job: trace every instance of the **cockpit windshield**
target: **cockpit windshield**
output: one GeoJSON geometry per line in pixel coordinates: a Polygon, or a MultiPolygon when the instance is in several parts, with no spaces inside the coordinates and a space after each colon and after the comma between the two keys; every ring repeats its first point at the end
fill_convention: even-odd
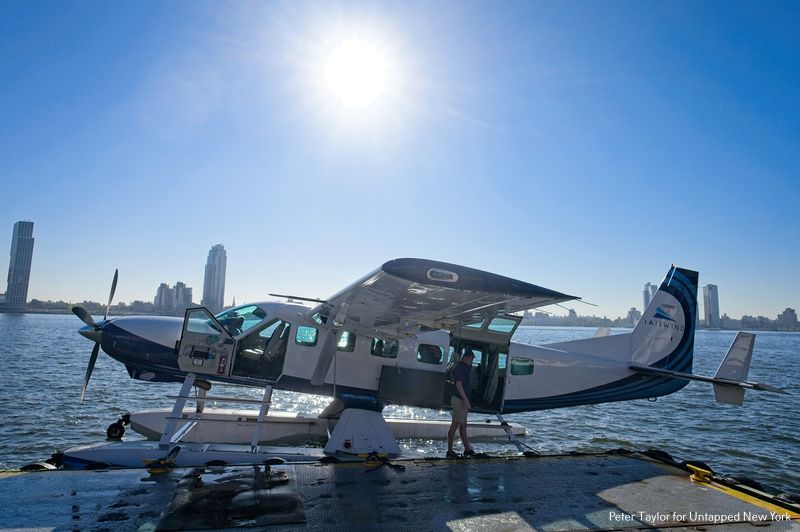
{"type": "Polygon", "coordinates": [[[215,316],[218,321],[223,325],[232,336],[236,336],[241,334],[261,322],[266,316],[266,312],[261,308],[255,305],[244,305],[223,311],[215,316]]]}

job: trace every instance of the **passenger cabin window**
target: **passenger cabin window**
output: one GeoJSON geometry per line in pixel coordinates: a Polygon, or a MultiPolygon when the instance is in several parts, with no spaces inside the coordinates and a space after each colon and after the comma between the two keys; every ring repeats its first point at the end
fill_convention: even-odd
{"type": "Polygon", "coordinates": [[[444,359],[444,352],[442,347],[430,344],[419,344],[417,352],[417,360],[424,363],[441,365],[444,359]]]}
{"type": "Polygon", "coordinates": [[[255,305],[246,305],[224,311],[216,315],[217,320],[221,323],[232,336],[237,336],[252,328],[263,320],[266,316],[266,311],[255,305]]]}
{"type": "Polygon", "coordinates": [[[532,359],[525,358],[519,357],[512,357],[511,362],[511,374],[514,375],[524,376],[525,375],[531,375],[534,370],[534,363],[532,359]]]}
{"type": "Polygon", "coordinates": [[[318,333],[317,329],[313,327],[303,326],[298,326],[296,331],[295,340],[296,344],[306,346],[315,346],[317,342],[318,333]]]}
{"type": "Polygon", "coordinates": [[[337,345],[337,351],[344,352],[353,352],[355,349],[356,338],[356,334],[348,331],[344,331],[341,336],[337,345]]]}
{"type": "Polygon", "coordinates": [[[371,354],[374,356],[389,358],[396,358],[399,350],[399,341],[392,339],[386,339],[372,338],[371,354]]]}
{"type": "Polygon", "coordinates": [[[514,328],[516,321],[508,318],[495,317],[491,321],[487,329],[490,331],[505,333],[510,333],[514,328]]]}
{"type": "Polygon", "coordinates": [[[479,322],[472,323],[465,325],[465,327],[477,329],[479,329],[482,327],[483,323],[483,321],[477,321],[479,322]]]}

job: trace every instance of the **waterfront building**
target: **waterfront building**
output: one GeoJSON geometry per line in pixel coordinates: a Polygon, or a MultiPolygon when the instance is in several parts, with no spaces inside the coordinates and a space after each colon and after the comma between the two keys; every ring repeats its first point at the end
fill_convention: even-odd
{"type": "Polygon", "coordinates": [[[631,307],[627,314],[627,324],[633,328],[638,322],[641,319],[642,315],[635,307],[631,307]]]}
{"type": "Polygon", "coordinates": [[[182,312],[188,307],[192,306],[192,287],[187,287],[185,283],[178,281],[173,288],[175,296],[175,308],[176,312],[182,312]]]}
{"type": "Polygon", "coordinates": [[[717,285],[709,284],[703,287],[704,305],[704,323],[706,327],[719,328],[721,324],[720,319],[720,313],[718,295],[718,290],[717,285]]]}
{"type": "Polygon", "coordinates": [[[188,307],[192,306],[192,288],[185,285],[185,283],[179,281],[171,288],[165,283],[161,283],[157,290],[153,303],[156,310],[163,313],[181,313],[188,307]]]}
{"type": "Polygon", "coordinates": [[[201,304],[207,308],[213,313],[218,313],[224,308],[224,297],[227,257],[223,244],[217,244],[212,247],[209,252],[205,270],[203,293],[201,304]]]}
{"type": "Polygon", "coordinates": [[[158,288],[154,300],[154,305],[157,310],[163,312],[170,312],[174,311],[174,304],[175,294],[174,290],[169,287],[167,283],[161,283],[158,288]]]}
{"type": "Polygon", "coordinates": [[[777,323],[782,327],[790,329],[796,329],[798,325],[798,320],[797,315],[795,310],[791,308],[786,308],[782,313],[777,316],[777,323]]]}
{"type": "Polygon", "coordinates": [[[643,294],[643,309],[646,310],[657,291],[658,287],[649,282],[644,285],[643,294]]]}
{"type": "Polygon", "coordinates": [[[4,310],[24,311],[26,307],[34,243],[33,230],[34,223],[27,221],[19,221],[14,224],[10,254],[10,258],[7,281],[7,288],[3,305],[4,310]]]}
{"type": "Polygon", "coordinates": [[[734,330],[735,329],[739,329],[743,326],[741,320],[737,320],[730,317],[726,314],[723,314],[721,318],[721,328],[726,329],[734,330]]]}

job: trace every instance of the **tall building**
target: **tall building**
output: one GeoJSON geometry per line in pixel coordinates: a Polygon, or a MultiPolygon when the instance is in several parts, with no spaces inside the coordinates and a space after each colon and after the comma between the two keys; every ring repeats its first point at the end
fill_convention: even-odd
{"type": "Polygon", "coordinates": [[[175,295],[175,308],[176,312],[182,312],[188,307],[192,306],[192,288],[185,285],[185,283],[178,281],[173,288],[175,295]]]}
{"type": "Polygon", "coordinates": [[[647,309],[657,290],[657,286],[652,284],[649,282],[645,284],[643,291],[643,309],[647,309]]]}
{"type": "Polygon", "coordinates": [[[642,314],[635,307],[631,307],[627,314],[627,318],[626,318],[628,326],[634,327],[642,317],[642,314]]]}
{"type": "Polygon", "coordinates": [[[154,305],[157,310],[161,312],[172,313],[181,313],[188,307],[192,306],[192,288],[185,285],[185,283],[179,281],[171,288],[165,283],[161,283],[157,290],[154,300],[154,305]]]}
{"type": "Polygon", "coordinates": [[[798,324],[798,320],[797,315],[795,310],[791,308],[786,308],[782,313],[777,316],[777,321],[780,326],[788,328],[793,329],[797,328],[798,324]]]}
{"type": "Polygon", "coordinates": [[[19,221],[14,224],[10,254],[10,258],[7,281],[7,289],[3,308],[8,310],[25,311],[26,305],[34,243],[33,230],[34,222],[19,221]]]}
{"type": "Polygon", "coordinates": [[[703,287],[704,305],[704,323],[706,327],[718,328],[721,326],[718,296],[718,289],[716,285],[710,284],[703,287]]]}
{"type": "Polygon", "coordinates": [[[226,270],[226,253],[223,244],[217,244],[210,249],[205,269],[203,293],[201,304],[207,308],[214,314],[222,310],[224,306],[224,297],[226,270]]]}
{"type": "Polygon", "coordinates": [[[174,306],[175,291],[169,287],[167,283],[161,283],[157,290],[154,300],[154,305],[157,310],[164,312],[170,312],[174,311],[175,305],[174,306]]]}

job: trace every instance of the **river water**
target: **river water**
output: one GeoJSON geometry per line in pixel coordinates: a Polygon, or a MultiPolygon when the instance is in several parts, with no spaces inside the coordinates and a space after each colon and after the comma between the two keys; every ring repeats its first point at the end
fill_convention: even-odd
{"type": "MultiPolygon", "coordinates": [[[[782,387],[792,395],[747,392],[744,407],[716,404],[711,385],[693,382],[679,392],[653,402],[642,400],[509,415],[505,419],[524,425],[529,433],[522,441],[542,453],[602,451],[621,447],[640,450],[659,448],[679,460],[703,460],[719,473],[751,477],[780,491],[800,493],[800,477],[796,469],[800,459],[800,384],[794,364],[800,355],[800,333],[765,332],[757,334],[750,379],[782,387]]],[[[83,404],[78,399],[92,344],[76,333],[82,323],[72,315],[0,314],[0,469],[17,468],[29,462],[43,460],[55,450],[104,440],[106,427],[125,411],[172,406],[166,396],[177,393],[180,385],[149,383],[129,379],[124,367],[101,352],[83,404]]],[[[730,331],[697,331],[693,372],[712,376],[736,333],[730,331]]],[[[520,327],[514,341],[536,344],[590,337],[595,331],[589,328],[520,327]]],[[[277,391],[273,394],[273,409],[316,414],[327,404],[329,398],[277,391]]],[[[404,440],[399,443],[408,452],[443,456],[446,445],[444,441],[404,440]]],[[[434,419],[449,419],[449,413],[414,408],[389,406],[386,415],[434,419]]],[[[516,450],[503,443],[481,443],[478,450],[496,453],[516,450]]],[[[260,398],[259,390],[252,390],[253,398],[260,398]]],[[[129,430],[125,439],[137,437],[129,430]]]]}

